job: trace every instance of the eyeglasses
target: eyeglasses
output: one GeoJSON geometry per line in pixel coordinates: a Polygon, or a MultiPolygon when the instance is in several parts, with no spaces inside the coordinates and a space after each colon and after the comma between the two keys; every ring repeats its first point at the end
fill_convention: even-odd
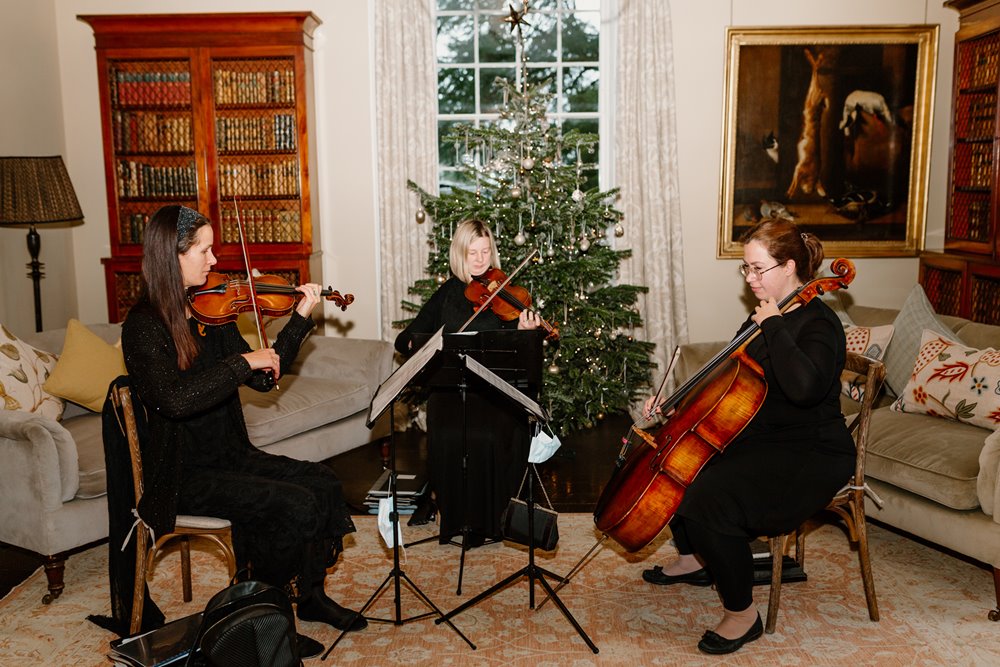
{"type": "Polygon", "coordinates": [[[740,263],[739,269],[744,278],[752,277],[758,280],[763,276],[763,274],[773,269],[783,265],[783,263],[780,263],[766,269],[761,270],[751,265],[744,263],[740,263]]]}

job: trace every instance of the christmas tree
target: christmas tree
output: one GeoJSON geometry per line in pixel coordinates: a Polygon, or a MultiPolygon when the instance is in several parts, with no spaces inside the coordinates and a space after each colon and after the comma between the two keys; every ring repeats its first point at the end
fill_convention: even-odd
{"type": "MultiPolygon", "coordinates": [[[[455,187],[435,197],[411,181],[408,186],[419,194],[423,209],[417,212],[417,223],[430,219],[427,278],[417,281],[408,291],[425,301],[450,275],[448,251],[454,227],[467,218],[477,218],[491,225],[505,269],[510,272],[528,257],[532,258],[512,283],[526,287],[534,299],[531,307],[559,329],[559,338],[546,340],[544,386],[540,400],[552,417],[552,426],[564,432],[591,426],[610,412],[625,411],[636,398],[648,392],[653,344],[635,339],[633,331],[643,323],[636,307],[637,294],[646,288],[616,282],[618,266],[631,252],[613,247],[612,237],[623,235],[624,215],[614,207],[618,189],[602,191],[587,184],[595,181],[595,164],[584,159],[596,151],[599,136],[573,130],[566,132],[545,117],[549,102],[548,81],[531,84],[522,54],[516,82],[498,78],[504,101],[498,122],[478,127],[459,125],[444,139],[455,146],[464,187],[455,187]]],[[[521,55],[523,50],[519,19],[524,15],[511,10],[521,55]]],[[[420,303],[403,301],[406,311],[418,312],[420,303]]]]}

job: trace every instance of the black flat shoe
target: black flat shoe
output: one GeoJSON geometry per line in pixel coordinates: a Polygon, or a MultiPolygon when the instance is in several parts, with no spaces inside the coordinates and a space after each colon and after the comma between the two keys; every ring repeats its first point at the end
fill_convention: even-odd
{"type": "Polygon", "coordinates": [[[296,640],[299,652],[300,658],[305,659],[317,657],[322,654],[324,647],[320,642],[305,635],[297,633],[296,640]]]}
{"type": "Polygon", "coordinates": [[[655,566],[642,572],[642,578],[646,581],[658,585],[670,585],[680,583],[684,583],[696,586],[710,586],[714,581],[708,571],[703,568],[690,573],[679,575],[671,575],[665,574],[662,570],[662,566],[655,566]]]}
{"type": "Polygon", "coordinates": [[[361,615],[340,605],[331,599],[324,597],[313,597],[297,605],[296,614],[299,619],[307,621],[323,622],[339,630],[358,631],[367,628],[367,620],[361,615]]]}
{"type": "Polygon", "coordinates": [[[698,644],[698,649],[703,652],[708,654],[717,655],[728,654],[736,651],[745,644],[759,639],[763,633],[763,625],[759,613],[757,619],[748,631],[742,636],[736,639],[727,639],[713,631],[706,631],[698,644]]]}

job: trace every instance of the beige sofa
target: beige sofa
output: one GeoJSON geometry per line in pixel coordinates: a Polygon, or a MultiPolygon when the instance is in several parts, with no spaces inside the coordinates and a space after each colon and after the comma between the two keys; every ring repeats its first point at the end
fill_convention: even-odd
{"type": "MultiPolygon", "coordinates": [[[[59,422],[28,412],[0,410],[0,484],[4,494],[0,509],[0,541],[44,555],[49,592],[42,601],[48,603],[62,592],[66,555],[108,537],[108,518],[105,491],[104,458],[100,415],[69,402],[59,422]]],[[[381,419],[371,431],[366,427],[367,407],[377,387],[392,371],[394,351],[390,342],[336,338],[312,335],[304,342],[294,366],[280,379],[280,390],[264,394],[242,387],[241,392],[251,441],[264,451],[310,461],[322,461],[388,434],[387,419],[381,419]]],[[[42,351],[61,353],[66,329],[58,329],[20,337],[25,342],[42,351]]],[[[100,324],[87,327],[110,344],[120,339],[120,324],[100,324]]]]}
{"type": "MultiPolygon", "coordinates": [[[[997,483],[1000,471],[1000,432],[928,415],[896,412],[890,409],[892,396],[883,396],[872,417],[866,463],[868,483],[883,503],[880,508],[870,497],[866,508],[869,517],[991,566],[998,606],[987,614],[991,620],[1000,620],[1000,502],[1000,490],[997,483]]],[[[1000,326],[989,326],[954,317],[937,316],[938,320],[952,330],[968,347],[1000,349],[1000,326]]],[[[724,344],[715,342],[684,345],[675,371],[675,380],[682,381],[708,361],[724,344]]],[[[900,311],[849,304],[849,297],[844,297],[841,309],[857,326],[895,325],[900,311]]],[[[857,404],[847,397],[841,397],[845,415],[854,412],[857,404]]],[[[893,350],[891,341],[886,356],[887,367],[893,350]]],[[[911,369],[916,358],[915,349],[908,363],[911,369]]]]}

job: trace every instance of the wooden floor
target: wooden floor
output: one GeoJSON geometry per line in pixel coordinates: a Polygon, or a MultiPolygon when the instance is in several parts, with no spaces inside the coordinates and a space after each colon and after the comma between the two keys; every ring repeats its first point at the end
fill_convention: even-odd
{"type": "MultiPolygon", "coordinates": [[[[563,512],[592,512],[597,499],[611,474],[621,441],[631,423],[626,415],[611,415],[592,429],[561,436],[562,446],[550,460],[538,467],[555,510],[563,512]]],[[[337,456],[327,461],[343,482],[345,498],[355,513],[365,513],[364,497],[382,471],[383,444],[374,443],[337,456]]],[[[41,557],[21,550],[0,545],[0,598],[42,565],[41,557]]],[[[424,434],[418,431],[409,431],[395,436],[397,471],[424,471],[427,453],[424,434]]]]}

